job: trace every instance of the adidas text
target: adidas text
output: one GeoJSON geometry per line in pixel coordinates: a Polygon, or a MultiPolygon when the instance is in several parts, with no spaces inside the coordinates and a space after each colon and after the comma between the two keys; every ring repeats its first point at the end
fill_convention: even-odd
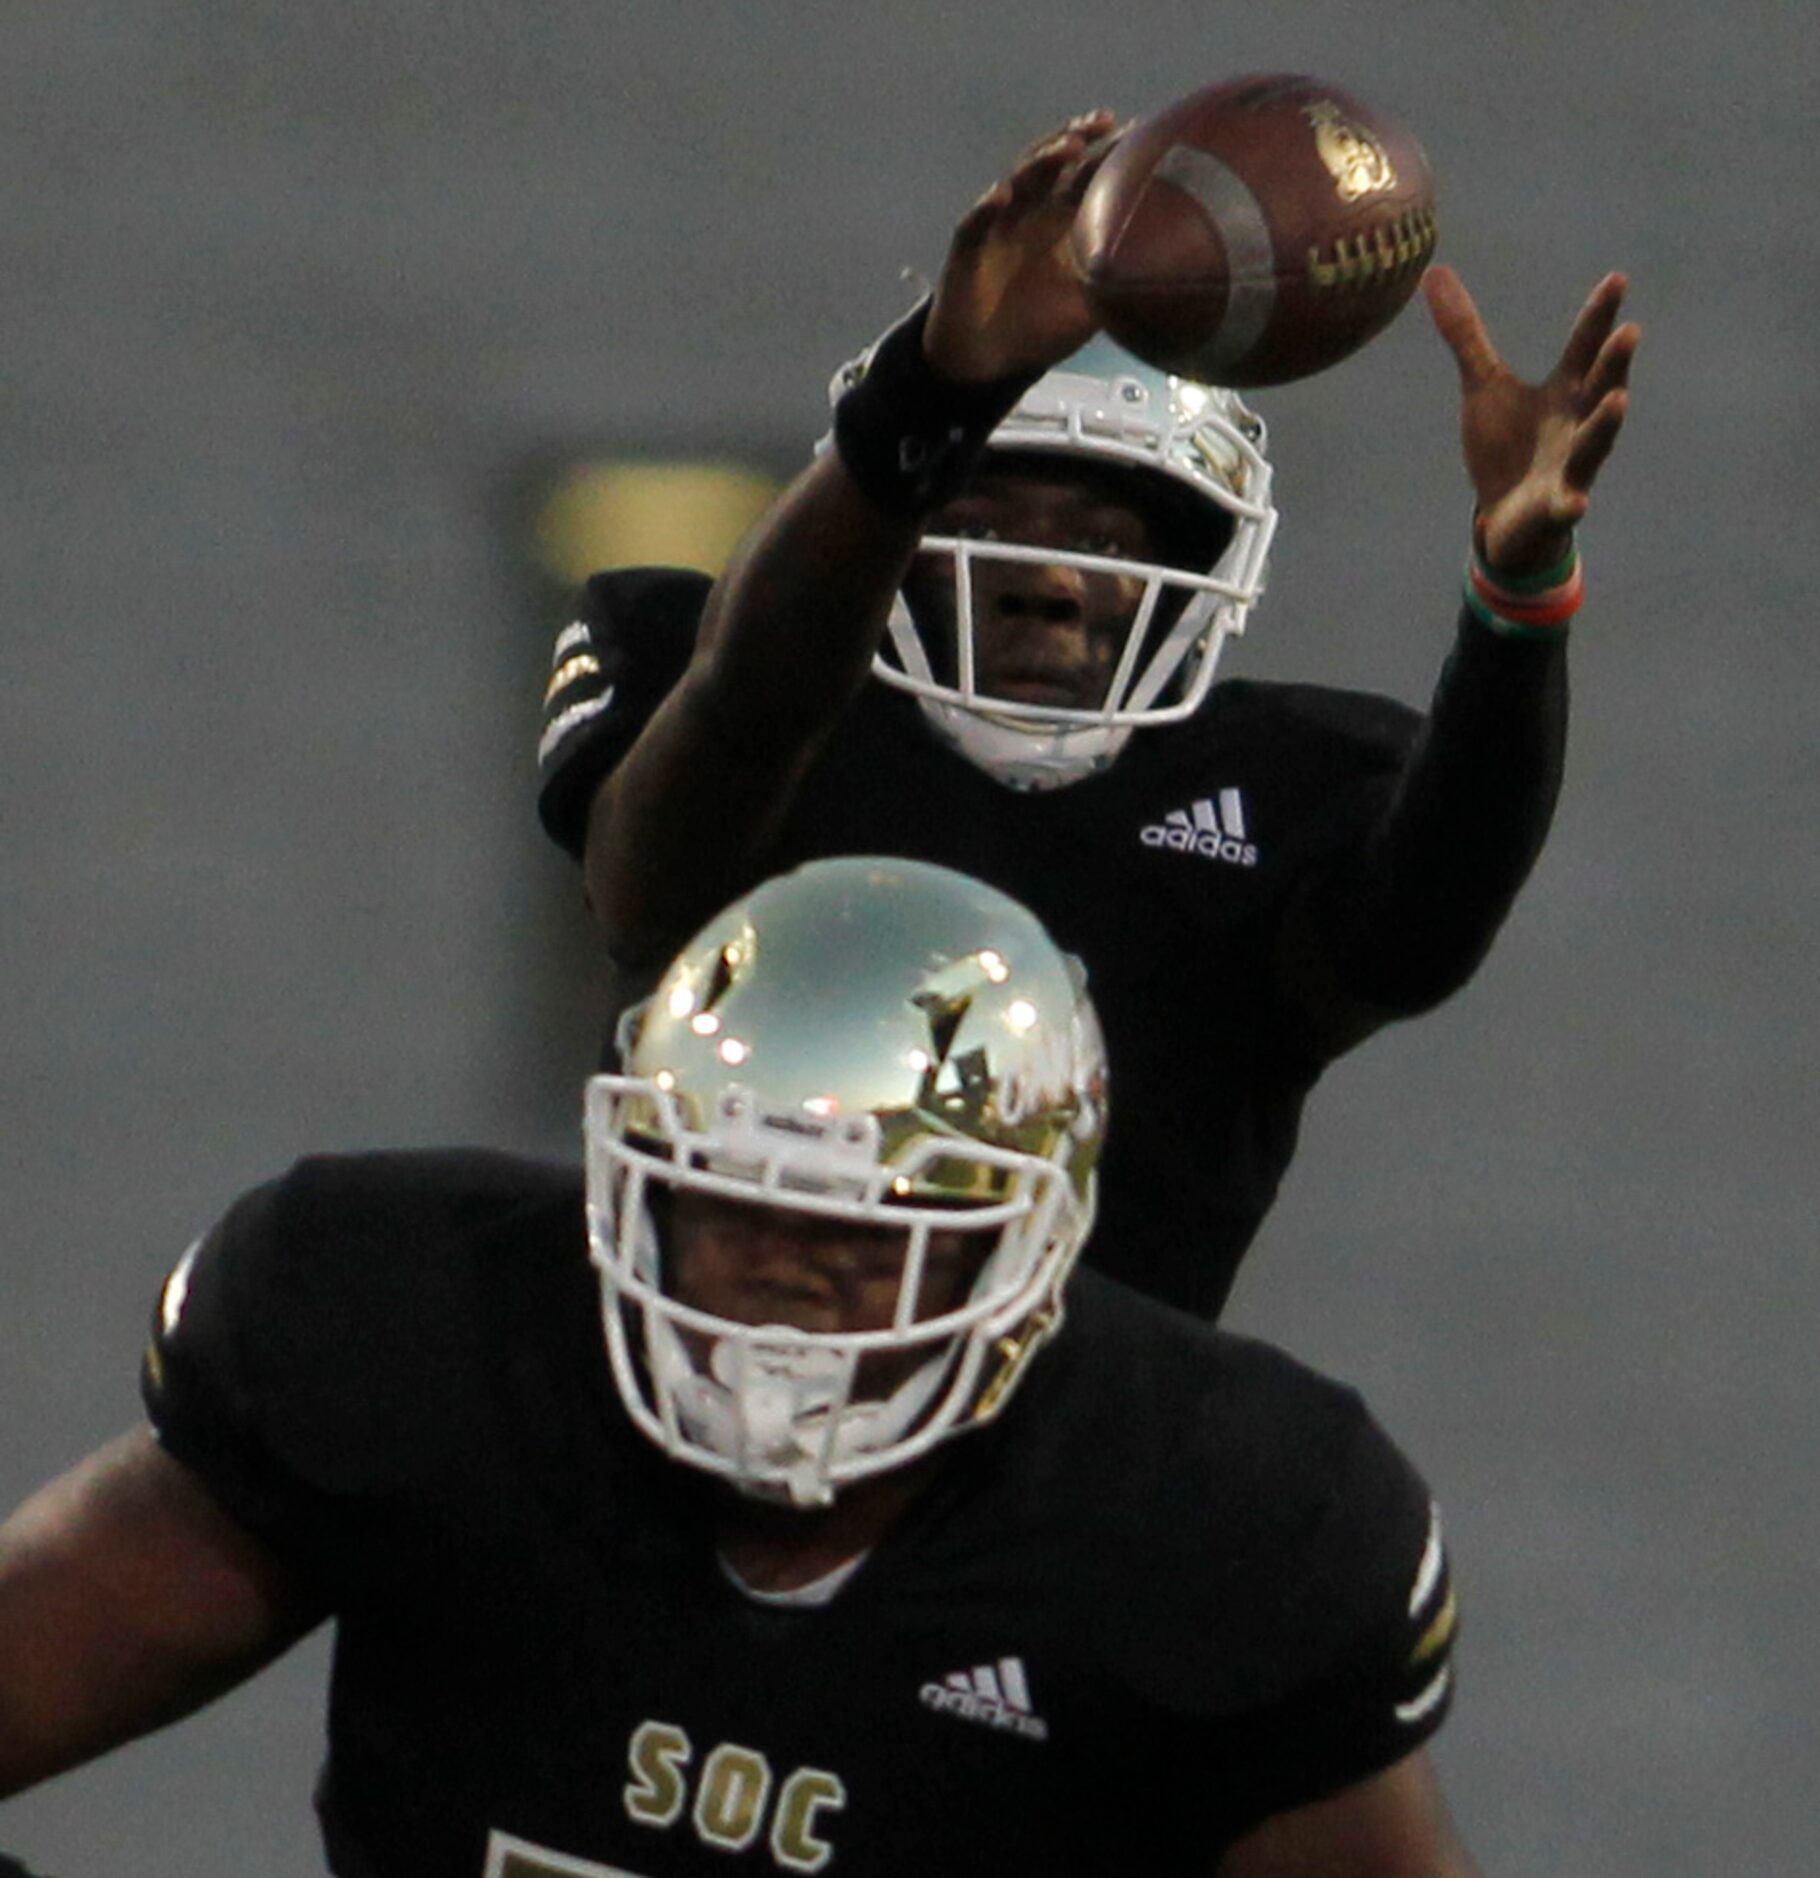
{"type": "Polygon", "coordinates": [[[1040,1741],[1048,1739],[1048,1726],[1034,1711],[1021,1658],[1003,1656],[997,1663],[951,1674],[942,1681],[925,1682],[918,1693],[923,1704],[933,1710],[1040,1741]]]}
{"type": "Polygon", "coordinates": [[[1243,801],[1237,788],[1219,790],[1217,796],[1197,799],[1190,810],[1172,810],[1159,822],[1143,827],[1140,837],[1146,846],[1200,854],[1209,859],[1247,867],[1258,864],[1258,848],[1244,838],[1247,832],[1243,801]]]}
{"type": "Polygon", "coordinates": [[[1257,864],[1259,854],[1255,844],[1242,843],[1230,836],[1217,836],[1187,828],[1153,823],[1142,830],[1142,840],[1146,846],[1194,852],[1212,859],[1249,867],[1257,864]]]}
{"type": "Polygon", "coordinates": [[[933,1682],[923,1685],[919,1695],[923,1703],[934,1710],[985,1724],[998,1729],[1013,1731],[1027,1738],[1040,1741],[1048,1739],[1047,1725],[1041,1718],[1012,1709],[1002,1702],[970,1692],[955,1690],[933,1682]]]}

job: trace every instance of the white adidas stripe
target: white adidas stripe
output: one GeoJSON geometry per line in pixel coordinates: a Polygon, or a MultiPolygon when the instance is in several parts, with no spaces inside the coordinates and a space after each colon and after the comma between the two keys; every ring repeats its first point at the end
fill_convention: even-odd
{"type": "Polygon", "coordinates": [[[1246,834],[1246,822],[1241,791],[1234,786],[1218,791],[1218,807],[1213,798],[1199,798],[1192,805],[1192,810],[1171,810],[1162,818],[1166,824],[1220,837],[1243,840],[1246,834]]]}
{"type": "Polygon", "coordinates": [[[1018,1657],[1000,1659],[999,1667],[1006,1699],[1011,1705],[1029,1712],[1033,1707],[1023,1665],[1018,1657]]]}
{"type": "Polygon", "coordinates": [[[1432,1594],[1441,1574],[1445,1553],[1438,1505],[1431,1500],[1429,1508],[1429,1527],[1416,1578],[1409,1597],[1408,1614],[1413,1618],[1432,1594]]]}
{"type": "Polygon", "coordinates": [[[578,621],[567,626],[555,641],[550,665],[554,668],[561,665],[569,653],[579,648],[592,646],[591,630],[585,623],[578,621]]]}
{"type": "Polygon", "coordinates": [[[571,730],[607,708],[614,696],[614,688],[610,687],[598,697],[570,706],[550,721],[540,738],[537,750],[537,763],[542,766],[556,747],[571,730]]]}
{"type": "Polygon", "coordinates": [[[1422,1692],[1408,1702],[1397,1704],[1394,1711],[1398,1721],[1411,1726],[1423,1719],[1444,1699],[1450,1686],[1452,1673],[1451,1665],[1444,1665],[1422,1692]]]}
{"type": "Polygon", "coordinates": [[[944,1678],[945,1685],[959,1693],[977,1696],[1003,1706],[1031,1712],[1033,1705],[1024,1666],[1018,1657],[1001,1658],[996,1665],[978,1665],[970,1671],[954,1671],[944,1678]]]}

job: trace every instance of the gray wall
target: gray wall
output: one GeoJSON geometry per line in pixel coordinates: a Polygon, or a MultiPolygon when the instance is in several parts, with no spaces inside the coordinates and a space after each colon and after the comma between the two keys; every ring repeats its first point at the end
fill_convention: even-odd
{"type": "MultiPolygon", "coordinates": [[[[1659,4],[1125,5],[757,4],[472,5],[11,0],[0,37],[3,670],[6,1275],[0,1312],[0,1499],[10,1501],[130,1420],[143,1314],[167,1262],[237,1189],[312,1147],[468,1139],[564,1151],[592,1023],[553,1030],[549,962],[586,948],[572,883],[534,830],[529,760],[543,641],[501,542],[496,499],[528,452],[583,438],[813,435],[829,369],[900,306],[899,267],[936,265],[950,219],[1029,136],[1088,104],[1138,111],[1227,72],[1311,68],[1413,121],[1442,179],[1444,242],[1519,364],[1539,369],[1597,273],[1626,266],[1648,334],[1632,422],[1586,538],[1593,602],[1577,634],[1571,780],[1554,840],[1490,967],[1446,1012],[1374,1043],[1320,1091],[1291,1184],[1241,1284],[1237,1316],[1360,1382],[1440,1487],[1468,1611],[1461,1704],[1439,1752],[1469,1838],[1499,1874],[1800,1874],[1816,1868],[1815,1210],[1812,949],[1819,807],[1809,691],[1815,435],[1812,25],[1787,0],[1659,4]]],[[[1232,668],[1424,694],[1448,635],[1466,518],[1449,364],[1418,310],[1347,367],[1267,398],[1286,517],[1272,593],[1232,668]]],[[[0,1813],[0,1843],[69,1878],[142,1870],[286,1876],[319,1869],[307,1793],[321,1725],[319,1644],[206,1715],[0,1813]]]]}

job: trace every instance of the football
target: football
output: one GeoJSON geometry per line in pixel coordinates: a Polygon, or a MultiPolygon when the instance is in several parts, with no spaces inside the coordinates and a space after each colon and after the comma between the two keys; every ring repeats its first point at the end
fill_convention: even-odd
{"type": "Polygon", "coordinates": [[[1423,150],[1399,122],[1315,77],[1259,74],[1205,88],[1131,127],[1111,150],[1084,195],[1071,234],[1073,266],[1111,337],[1158,368],[1235,389],[1284,383],[1321,371],[1352,353],[1387,325],[1407,302],[1436,245],[1435,191],[1423,150]]]}

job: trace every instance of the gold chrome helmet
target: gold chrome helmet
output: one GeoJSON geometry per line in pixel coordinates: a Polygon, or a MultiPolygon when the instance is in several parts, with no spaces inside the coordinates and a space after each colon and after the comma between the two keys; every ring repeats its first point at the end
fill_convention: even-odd
{"type": "Polygon", "coordinates": [[[1017,901],[965,875],[914,861],[857,857],[815,862],[760,887],[706,925],[621,1028],[622,1072],[591,1079],[586,1120],[588,1223],[613,1373],[633,1421],[670,1454],[760,1496],[821,1505],[844,1483],[897,1466],[995,1413],[1061,1312],[1061,1289],[1089,1229],[1104,1116],[1103,1047],[1080,969],[1017,901]],[[664,1225],[679,1193],[773,1209],[815,1231],[831,1221],[903,1231],[904,1251],[887,1327],[817,1331],[742,1322],[687,1305],[673,1293],[676,1259],[664,1225]],[[958,1231],[978,1268],[969,1293],[934,1317],[917,1310],[932,1235],[958,1231]]]}
{"type": "MultiPolygon", "coordinates": [[[[993,431],[979,467],[1065,468],[1123,482],[1132,505],[1148,514],[1159,539],[1156,562],[931,531],[923,536],[918,555],[952,565],[953,625],[920,619],[907,587],[897,598],[874,672],[883,682],[915,694],[935,733],[978,766],[1015,789],[1042,790],[1082,780],[1112,763],[1134,729],[1180,721],[1198,709],[1210,688],[1225,639],[1243,634],[1250,610],[1261,596],[1277,519],[1264,423],[1236,393],[1157,370],[1100,335],[1038,380],[993,431]],[[1091,709],[994,696],[975,675],[980,598],[974,569],[993,564],[1055,565],[1140,579],[1144,585],[1104,696],[1091,709]]],[[[836,399],[863,367],[863,357],[837,375],[830,392],[836,399]]]]}

